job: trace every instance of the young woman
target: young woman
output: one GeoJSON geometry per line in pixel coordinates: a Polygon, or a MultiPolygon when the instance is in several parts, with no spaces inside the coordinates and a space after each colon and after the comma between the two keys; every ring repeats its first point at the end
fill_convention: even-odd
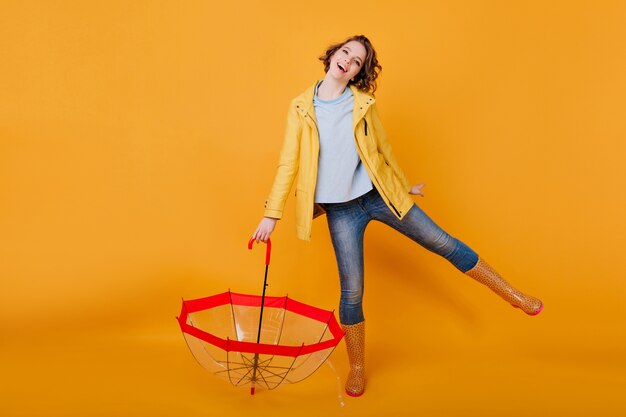
{"type": "Polygon", "coordinates": [[[538,299],[516,290],[469,247],[440,228],[414,203],[410,195],[422,195],[423,184],[411,185],[397,163],[378,115],[373,94],[376,88],[376,79],[381,69],[371,42],[361,34],[330,46],[320,60],[324,62],[325,76],[292,101],[289,110],[285,137],[274,182],[265,206],[264,216],[252,236],[258,241],[267,241],[282,215],[286,199],[296,177],[296,217],[298,238],[310,241],[313,218],[325,212],[338,266],[341,288],[339,313],[350,361],[350,369],[345,388],[348,395],[359,397],[365,390],[364,357],[365,326],[362,305],[364,275],[363,268],[363,238],[366,226],[372,220],[383,222],[407,236],[427,249],[444,257],[462,272],[487,286],[506,301],[530,315],[537,315],[543,310],[543,303],[538,299]]]}

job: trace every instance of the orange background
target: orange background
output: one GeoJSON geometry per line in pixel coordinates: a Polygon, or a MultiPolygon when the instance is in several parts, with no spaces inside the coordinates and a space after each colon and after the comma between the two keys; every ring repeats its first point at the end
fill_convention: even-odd
{"type": "MultiPolygon", "coordinates": [[[[626,155],[626,4],[622,1],[472,1],[248,2],[66,1],[4,1],[0,15],[0,314],[1,345],[0,414],[8,416],[147,416],[298,413],[304,415],[425,415],[433,416],[624,415],[626,408],[621,392],[626,383],[625,268],[622,259],[626,233],[623,160],[626,155]],[[366,237],[366,291],[368,391],[361,399],[338,398],[337,375],[326,365],[304,382],[251,396],[200,369],[187,350],[176,323],[181,297],[190,299],[225,291],[261,293],[264,249],[246,250],[244,245],[260,219],[277,161],[288,101],[324,74],[317,58],[327,45],[361,32],[371,38],[384,68],[376,99],[400,164],[413,181],[428,183],[419,205],[450,233],[467,242],[518,287],[542,298],[547,308],[538,318],[526,317],[434,255],[380,224],[371,224],[366,237]]],[[[336,309],[339,291],[333,255],[324,219],[315,220],[311,244],[295,239],[292,199],[273,237],[274,246],[268,295],[285,295],[323,308],[336,309]]],[[[343,342],[330,359],[342,380],[348,367],[343,342]]]]}

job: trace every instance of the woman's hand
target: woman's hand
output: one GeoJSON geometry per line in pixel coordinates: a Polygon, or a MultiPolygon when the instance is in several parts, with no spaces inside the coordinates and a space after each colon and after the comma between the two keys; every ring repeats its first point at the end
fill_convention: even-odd
{"type": "Polygon", "coordinates": [[[418,195],[424,197],[424,195],[422,191],[422,189],[425,185],[425,183],[421,183],[419,184],[413,185],[409,191],[409,194],[416,195],[418,195]]]}
{"type": "Polygon", "coordinates": [[[266,242],[269,238],[275,227],[277,219],[268,217],[264,217],[260,222],[252,237],[258,243],[259,241],[266,242]]]}

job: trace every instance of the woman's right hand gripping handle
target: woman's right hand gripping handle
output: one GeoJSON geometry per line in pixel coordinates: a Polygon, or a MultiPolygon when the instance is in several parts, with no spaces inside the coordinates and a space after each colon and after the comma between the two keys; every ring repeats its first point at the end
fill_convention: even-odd
{"type": "Polygon", "coordinates": [[[253,235],[252,234],[252,239],[255,239],[258,244],[259,241],[266,242],[269,238],[274,229],[278,219],[267,217],[263,217],[253,235]]]}

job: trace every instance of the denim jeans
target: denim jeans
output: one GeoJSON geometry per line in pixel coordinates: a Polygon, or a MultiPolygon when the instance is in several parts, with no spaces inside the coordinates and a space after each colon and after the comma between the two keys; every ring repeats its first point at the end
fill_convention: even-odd
{"type": "Polygon", "coordinates": [[[375,189],[353,200],[343,203],[321,204],[326,211],[329,229],[335,253],[340,277],[341,291],[339,314],[341,323],[348,325],[357,324],[364,320],[362,305],[364,282],[363,238],[367,224],[372,220],[377,220],[392,227],[429,250],[444,257],[463,273],[475,266],[478,261],[478,255],[464,243],[449,235],[429,218],[417,205],[413,206],[402,220],[398,219],[385,203],[376,189],[375,189]]]}

